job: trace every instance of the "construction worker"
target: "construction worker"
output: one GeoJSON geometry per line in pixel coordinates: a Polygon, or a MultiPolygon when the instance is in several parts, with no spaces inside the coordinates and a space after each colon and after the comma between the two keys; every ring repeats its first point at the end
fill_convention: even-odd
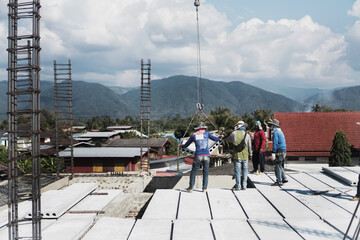
{"type": "Polygon", "coordinates": [[[273,160],[275,164],[275,168],[276,182],[271,186],[281,186],[288,181],[285,174],[284,170],[283,165],[286,155],[286,144],[285,137],[279,125],[281,123],[276,119],[274,119],[267,123],[270,125],[273,143],[273,147],[272,151],[271,160],[273,160]]]}
{"type": "Polygon", "coordinates": [[[201,121],[195,129],[197,131],[193,134],[192,134],[188,141],[183,145],[181,145],[182,148],[186,148],[194,141],[196,148],[194,161],[192,167],[189,184],[189,186],[186,190],[189,192],[192,192],[194,187],[196,174],[202,162],[203,165],[203,184],[202,188],[203,192],[206,192],[208,183],[208,175],[210,160],[210,153],[208,145],[208,140],[209,138],[214,141],[220,141],[220,139],[214,136],[206,130],[207,126],[201,121]]]}
{"type": "Polygon", "coordinates": [[[233,154],[232,156],[234,164],[235,180],[236,182],[233,190],[246,190],[247,186],[248,162],[248,160],[252,158],[252,150],[251,139],[250,135],[245,132],[247,125],[244,121],[238,121],[235,126],[234,130],[229,136],[224,138],[223,141],[231,141],[233,145],[233,154]]]}
{"type": "Polygon", "coordinates": [[[252,173],[261,174],[263,174],[265,170],[265,164],[264,166],[265,160],[265,150],[266,140],[265,133],[262,128],[260,120],[255,122],[256,131],[254,135],[253,146],[254,147],[253,152],[253,159],[252,157],[253,165],[253,169],[252,173]],[[260,172],[258,169],[259,163],[260,165],[260,172]]]}

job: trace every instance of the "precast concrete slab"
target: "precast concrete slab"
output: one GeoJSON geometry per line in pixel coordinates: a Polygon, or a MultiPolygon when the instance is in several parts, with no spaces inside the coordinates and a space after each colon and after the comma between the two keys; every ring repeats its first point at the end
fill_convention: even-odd
{"type": "Polygon", "coordinates": [[[249,219],[271,219],[269,218],[278,219],[282,219],[282,217],[276,210],[264,197],[257,189],[253,188],[249,188],[245,191],[233,191],[240,202],[245,212],[249,219]]]}
{"type": "Polygon", "coordinates": [[[289,175],[288,176],[292,178],[298,182],[303,185],[307,188],[315,192],[327,191],[332,189],[332,188],[320,181],[303,172],[298,172],[297,174],[293,174],[289,175]]]}
{"type": "Polygon", "coordinates": [[[239,203],[236,198],[234,194],[231,190],[225,189],[209,189],[207,193],[210,204],[210,207],[213,219],[245,219],[247,218],[239,203]]]}
{"type": "Polygon", "coordinates": [[[126,240],[128,237],[134,225],[135,221],[134,219],[110,218],[112,217],[101,217],[96,223],[86,234],[82,239],[85,240],[126,240]]]}
{"type": "Polygon", "coordinates": [[[360,174],[360,167],[358,166],[353,166],[349,167],[343,167],[346,169],[354,172],[358,174],[360,174]]]}
{"type": "MultiPolygon", "coordinates": [[[[332,218],[336,216],[345,216],[351,213],[345,209],[340,205],[319,194],[316,194],[300,183],[303,179],[300,177],[308,178],[302,174],[297,175],[298,181],[292,181],[291,184],[284,184],[281,188],[300,201],[317,214],[319,217],[327,219],[328,218],[332,218]]],[[[304,180],[304,184],[305,183],[310,181],[304,180]]],[[[348,204],[354,204],[353,202],[348,204]]],[[[293,174],[292,177],[296,175],[293,174]]],[[[313,180],[317,181],[316,179],[313,180]]]]}
{"type": "Polygon", "coordinates": [[[346,168],[340,167],[325,167],[324,166],[323,171],[332,176],[342,181],[350,186],[356,186],[358,181],[358,178],[359,174],[346,168]]]}
{"type": "Polygon", "coordinates": [[[103,190],[99,191],[96,191],[92,193],[95,195],[90,195],[86,196],[83,200],[70,209],[70,211],[75,211],[79,212],[84,211],[100,211],[104,209],[110,202],[120,194],[124,194],[122,190],[103,190]]]}
{"type": "Polygon", "coordinates": [[[61,240],[68,240],[79,239],[87,230],[93,223],[96,215],[94,214],[65,214],[61,217],[42,232],[42,239],[61,240]]]}
{"type": "Polygon", "coordinates": [[[344,234],[341,233],[320,219],[286,219],[284,220],[299,233],[304,239],[319,240],[335,240],[342,239],[344,234]]]}
{"type": "MultiPolygon", "coordinates": [[[[20,202],[18,205],[18,218],[19,220],[24,219],[26,215],[32,208],[32,201],[23,201],[25,202],[20,202]]],[[[4,227],[5,227],[8,222],[8,209],[5,209],[0,212],[0,229],[4,227]]]]}
{"type": "Polygon", "coordinates": [[[293,240],[298,239],[302,239],[285,221],[278,219],[266,219],[260,220],[248,220],[250,224],[260,239],[265,240],[270,239],[268,240],[279,239],[289,239],[293,240]]]}
{"type": "MultiPolygon", "coordinates": [[[[58,218],[77,203],[90,193],[96,189],[97,184],[93,183],[77,183],[61,190],[51,190],[44,193],[41,198],[41,202],[42,204],[41,209],[41,213],[43,218],[58,218]]],[[[32,213],[30,208],[25,217],[31,218],[32,213]]]]}
{"type": "Polygon", "coordinates": [[[183,190],[180,194],[180,199],[178,213],[178,219],[211,219],[211,217],[207,195],[206,193],[202,192],[202,190],[198,190],[194,189],[195,190],[191,193],[184,191],[183,190]]]}
{"type": "Polygon", "coordinates": [[[322,182],[327,185],[331,188],[336,189],[343,193],[344,194],[352,196],[355,194],[356,194],[356,186],[350,186],[339,180],[323,172],[315,172],[307,173],[307,172],[305,173],[309,175],[312,177],[322,182]]]}
{"type": "Polygon", "coordinates": [[[174,222],[173,231],[173,235],[172,239],[175,240],[211,240],[215,240],[214,236],[213,235],[209,220],[203,219],[182,219],[180,220],[175,220],[174,222]]]}
{"type": "MultiPolygon", "coordinates": [[[[31,239],[32,237],[32,223],[31,221],[27,221],[25,222],[20,222],[18,226],[19,236],[20,238],[31,239]]],[[[43,231],[57,220],[50,219],[46,219],[41,221],[41,227],[42,231],[43,231]]],[[[0,229],[0,238],[1,240],[5,240],[9,239],[8,232],[8,228],[6,227],[4,227],[0,229]]]]}
{"type": "Polygon", "coordinates": [[[178,207],[180,192],[181,191],[175,190],[174,190],[157,189],[143,215],[142,219],[176,219],[176,218],[178,207]]]}
{"type": "Polygon", "coordinates": [[[298,200],[284,190],[278,187],[262,187],[259,191],[263,194],[280,213],[286,218],[320,218],[316,214],[298,200]]]}
{"type": "Polygon", "coordinates": [[[232,240],[245,239],[247,240],[258,239],[252,228],[250,226],[246,219],[215,219],[211,221],[211,222],[215,237],[216,240],[232,240]]]}
{"type": "Polygon", "coordinates": [[[172,221],[169,219],[138,219],[136,222],[134,227],[128,239],[129,240],[154,240],[152,239],[161,240],[169,240],[171,239],[172,229],[172,221]]]}
{"type": "Polygon", "coordinates": [[[263,187],[268,187],[275,182],[266,174],[262,174],[258,175],[254,174],[248,174],[248,178],[250,178],[250,179],[255,186],[255,187],[259,189],[263,187]]]}
{"type": "Polygon", "coordinates": [[[327,220],[323,220],[327,223],[339,231],[343,234],[341,239],[343,239],[346,232],[348,230],[347,238],[348,236],[349,238],[347,239],[357,239],[355,238],[354,238],[354,234],[359,223],[359,218],[355,218],[352,223],[349,230],[348,229],[351,219],[351,218],[338,217],[336,218],[327,220]]]}
{"type": "MultiPolygon", "coordinates": [[[[226,188],[230,189],[234,186],[235,182],[230,175],[209,175],[208,184],[208,188],[226,188]]],[[[183,176],[179,181],[174,187],[173,189],[186,189],[189,185],[189,176],[183,176]]],[[[202,175],[197,175],[195,179],[194,189],[201,189],[202,187],[202,182],[203,178],[202,175]]]]}

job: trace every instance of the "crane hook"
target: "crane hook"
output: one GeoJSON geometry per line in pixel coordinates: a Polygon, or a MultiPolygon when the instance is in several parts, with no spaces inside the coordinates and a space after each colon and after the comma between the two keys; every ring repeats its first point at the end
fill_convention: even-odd
{"type": "Polygon", "coordinates": [[[197,7],[201,5],[200,4],[199,0],[195,0],[194,5],[195,6],[197,7]]]}

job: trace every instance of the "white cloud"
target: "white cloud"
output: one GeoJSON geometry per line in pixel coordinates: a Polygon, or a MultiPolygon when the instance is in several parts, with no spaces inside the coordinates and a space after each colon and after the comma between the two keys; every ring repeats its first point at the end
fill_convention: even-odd
{"type": "Polygon", "coordinates": [[[357,17],[360,17],[360,0],[356,0],[354,4],[353,5],[352,9],[347,11],[348,15],[349,15],[357,17]]]}
{"type": "Polygon", "coordinates": [[[7,80],[8,78],[7,72],[6,69],[4,69],[0,68],[0,81],[7,80]]]}
{"type": "MultiPolygon", "coordinates": [[[[0,38],[0,55],[7,56],[7,39],[8,38],[4,37],[8,35],[7,30],[7,26],[5,26],[5,23],[1,22],[0,23],[0,36],[4,36],[0,38]]],[[[7,64],[7,57],[0,57],[0,66],[3,65],[7,64]]],[[[0,79],[1,81],[1,77],[0,79]]]]}
{"type": "MultiPolygon", "coordinates": [[[[151,58],[153,66],[152,74],[164,77],[177,74],[196,75],[196,13],[192,1],[186,3],[182,0],[101,0],[74,1],[70,0],[59,0],[55,1],[42,1],[41,16],[41,43],[42,79],[52,80],[52,60],[71,58],[73,65],[73,79],[98,82],[108,85],[127,86],[135,86],[140,84],[140,58],[151,58]]],[[[354,68],[360,55],[360,49],[357,45],[360,39],[360,23],[355,24],[346,35],[336,34],[327,27],[314,22],[309,15],[299,19],[282,19],[278,21],[270,20],[266,22],[256,18],[244,22],[234,27],[225,14],[220,12],[212,4],[202,1],[199,11],[202,66],[203,76],[211,79],[253,81],[259,79],[267,79],[273,81],[286,81],[286,84],[317,87],[335,87],[352,84],[359,74],[354,68]]],[[[360,17],[360,0],[357,0],[348,14],[360,17]]],[[[0,34],[7,36],[7,25],[0,15],[0,34]]],[[[0,54],[0,67],[4,68],[7,61],[6,50],[0,49],[4,54],[0,54]]],[[[8,41],[4,37],[0,42],[0,48],[6,48],[8,41]]],[[[7,10],[0,7],[0,14],[7,14],[7,10]]],[[[2,4],[6,5],[5,0],[0,0],[2,4]]]]}

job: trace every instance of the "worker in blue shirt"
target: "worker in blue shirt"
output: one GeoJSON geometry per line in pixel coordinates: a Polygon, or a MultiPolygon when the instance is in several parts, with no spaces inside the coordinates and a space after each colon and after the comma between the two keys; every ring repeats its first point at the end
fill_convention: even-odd
{"type": "Polygon", "coordinates": [[[194,161],[192,167],[190,178],[189,186],[187,189],[188,192],[192,192],[195,182],[195,177],[198,170],[202,162],[203,164],[203,187],[202,185],[203,192],[206,192],[208,183],[208,175],[210,160],[210,153],[208,145],[208,140],[209,138],[214,141],[218,141],[221,139],[214,136],[206,130],[207,126],[201,121],[195,129],[197,131],[192,135],[184,145],[181,145],[182,148],[186,148],[194,141],[196,148],[194,161]]]}
{"type": "Polygon", "coordinates": [[[285,174],[284,170],[283,165],[286,155],[286,144],[285,137],[280,127],[280,123],[277,119],[273,119],[273,120],[267,123],[270,125],[271,132],[272,134],[273,146],[271,158],[274,162],[275,164],[275,168],[276,182],[271,186],[281,186],[288,181],[285,174]]]}

